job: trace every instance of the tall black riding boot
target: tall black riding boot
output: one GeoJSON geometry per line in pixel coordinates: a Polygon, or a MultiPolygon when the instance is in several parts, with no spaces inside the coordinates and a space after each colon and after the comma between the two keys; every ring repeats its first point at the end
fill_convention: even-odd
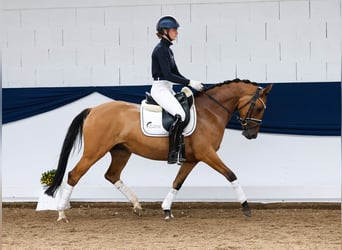
{"type": "Polygon", "coordinates": [[[181,116],[177,114],[176,114],[174,118],[174,121],[172,125],[171,126],[169,133],[169,147],[168,164],[172,164],[177,163],[178,159],[178,148],[180,140],[180,135],[182,132],[182,123],[181,116]]]}
{"type": "Polygon", "coordinates": [[[186,161],[185,154],[185,149],[184,136],[181,132],[180,135],[179,143],[178,156],[178,162],[176,163],[180,164],[181,164],[181,163],[186,161]]]}

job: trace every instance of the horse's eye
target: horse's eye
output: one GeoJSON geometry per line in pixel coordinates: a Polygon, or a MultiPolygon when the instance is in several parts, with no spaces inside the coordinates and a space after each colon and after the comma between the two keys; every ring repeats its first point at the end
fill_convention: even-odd
{"type": "Polygon", "coordinates": [[[261,112],[263,109],[259,107],[257,108],[257,112],[261,112]]]}

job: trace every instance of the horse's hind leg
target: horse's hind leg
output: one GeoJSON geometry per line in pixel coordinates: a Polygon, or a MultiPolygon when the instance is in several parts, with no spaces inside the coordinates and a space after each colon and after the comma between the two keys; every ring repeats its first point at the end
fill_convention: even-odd
{"type": "Polygon", "coordinates": [[[90,157],[88,157],[85,153],[73,169],[69,172],[68,176],[68,180],[64,187],[62,191],[61,197],[58,203],[57,207],[58,213],[58,217],[57,221],[59,221],[63,220],[68,223],[68,219],[67,219],[64,211],[69,203],[72,192],[74,187],[78,182],[83,175],[87,172],[92,165],[104,155],[104,153],[94,154],[94,156],[90,157]]]}
{"type": "Polygon", "coordinates": [[[113,184],[133,205],[133,212],[141,217],[142,213],[142,209],[140,204],[138,198],[132,190],[126,186],[120,178],[121,173],[131,155],[131,152],[126,149],[125,147],[118,145],[117,145],[110,151],[112,159],[109,168],[105,174],[105,178],[113,184]]]}

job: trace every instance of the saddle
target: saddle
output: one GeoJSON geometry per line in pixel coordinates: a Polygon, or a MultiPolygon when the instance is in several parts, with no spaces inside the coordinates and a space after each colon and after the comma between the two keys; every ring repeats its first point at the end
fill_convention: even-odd
{"type": "MultiPolygon", "coordinates": [[[[168,136],[168,132],[174,120],[173,116],[170,114],[155,102],[150,93],[146,92],[145,94],[146,98],[142,101],[141,106],[141,124],[142,130],[145,135],[152,136],[168,136]]],[[[175,94],[176,99],[180,102],[185,112],[186,116],[184,123],[185,124],[185,128],[183,133],[185,136],[189,135],[194,131],[196,123],[196,112],[194,102],[194,97],[192,92],[189,88],[185,87],[181,91],[175,94]]]]}

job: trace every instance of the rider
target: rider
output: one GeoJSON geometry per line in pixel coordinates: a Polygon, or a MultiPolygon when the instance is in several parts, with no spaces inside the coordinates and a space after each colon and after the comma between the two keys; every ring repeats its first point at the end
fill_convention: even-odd
{"type": "Polygon", "coordinates": [[[171,16],[165,16],[160,18],[156,26],[157,35],[160,40],[152,52],[152,76],[154,81],[151,90],[151,94],[154,100],[169,113],[174,116],[174,121],[169,132],[169,148],[168,163],[171,164],[185,161],[185,152],[182,132],[184,127],[183,122],[185,119],[185,113],[182,107],[175,97],[174,98],[173,84],[176,83],[184,85],[188,85],[198,91],[202,91],[203,87],[201,81],[190,80],[181,75],[178,69],[174,59],[173,53],[170,47],[173,41],[177,38],[179,25],[176,19],[171,16]]]}

